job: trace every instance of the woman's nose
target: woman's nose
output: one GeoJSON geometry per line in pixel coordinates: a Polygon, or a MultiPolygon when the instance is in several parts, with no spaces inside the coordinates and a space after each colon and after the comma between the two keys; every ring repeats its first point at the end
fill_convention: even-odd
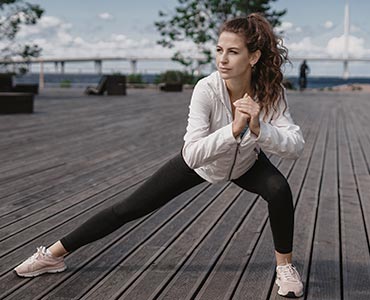
{"type": "Polygon", "coordinates": [[[221,56],[221,60],[219,60],[223,63],[227,63],[228,61],[227,55],[226,54],[222,54],[221,56]]]}

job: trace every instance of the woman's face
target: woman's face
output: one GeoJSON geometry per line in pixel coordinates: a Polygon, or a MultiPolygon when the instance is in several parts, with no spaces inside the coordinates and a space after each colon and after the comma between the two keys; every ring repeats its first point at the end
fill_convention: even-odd
{"type": "Polygon", "coordinates": [[[249,52],[245,45],[244,40],[241,36],[237,34],[232,32],[227,32],[225,31],[220,34],[216,50],[217,52],[216,56],[216,60],[217,68],[221,76],[224,80],[233,79],[237,79],[244,80],[250,78],[251,72],[251,65],[254,61],[254,57],[249,52]]]}

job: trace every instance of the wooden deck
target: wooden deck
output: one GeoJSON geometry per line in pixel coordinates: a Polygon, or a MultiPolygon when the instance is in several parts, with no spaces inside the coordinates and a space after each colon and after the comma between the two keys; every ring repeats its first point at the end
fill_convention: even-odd
{"type": "MultiPolygon", "coordinates": [[[[36,98],[34,115],[0,115],[0,299],[133,299],[138,300],[161,299],[175,300],[182,299],[214,300],[219,299],[279,299],[274,282],[274,260],[272,239],[268,220],[266,203],[255,195],[243,191],[234,184],[204,184],[185,193],[151,215],[128,224],[110,236],[77,250],[65,259],[69,269],[62,273],[27,279],[18,278],[11,269],[35,251],[38,245],[47,245],[60,238],[93,214],[128,195],[161,165],[179,151],[182,143],[191,91],[179,93],[165,93],[154,90],[128,90],[128,95],[123,97],[82,96],[82,90],[46,90],[36,98]]],[[[293,118],[302,128],[306,141],[304,153],[297,161],[270,158],[288,178],[294,195],[296,223],[294,245],[295,262],[303,277],[307,299],[370,299],[370,124],[370,96],[360,92],[342,94],[331,92],[288,93],[293,118]]]]}

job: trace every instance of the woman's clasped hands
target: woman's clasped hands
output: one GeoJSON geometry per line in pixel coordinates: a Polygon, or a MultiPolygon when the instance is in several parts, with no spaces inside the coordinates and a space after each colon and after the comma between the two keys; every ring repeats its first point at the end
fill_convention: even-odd
{"type": "Polygon", "coordinates": [[[258,137],[260,130],[260,126],[259,117],[261,109],[260,110],[260,105],[256,102],[246,93],[242,98],[234,102],[233,104],[235,107],[235,115],[233,123],[233,130],[234,136],[238,136],[242,131],[247,124],[252,133],[258,137]]]}

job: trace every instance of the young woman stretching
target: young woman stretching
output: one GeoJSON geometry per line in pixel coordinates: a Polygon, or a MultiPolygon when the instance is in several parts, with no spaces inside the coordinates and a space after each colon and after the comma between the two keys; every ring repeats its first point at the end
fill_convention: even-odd
{"type": "Polygon", "coordinates": [[[278,293],[283,296],[298,297],[303,295],[303,285],[296,269],[292,264],[292,253],[294,218],[291,191],[286,179],[268,159],[264,153],[266,152],[289,158],[297,158],[303,149],[304,141],[299,127],[293,123],[289,112],[282,83],[281,65],[287,60],[287,51],[276,36],[267,20],[259,14],[252,14],[247,17],[241,17],[226,22],[220,30],[216,56],[217,71],[202,79],[197,83],[194,89],[189,110],[188,124],[181,153],[169,161],[129,197],[95,215],[66,236],[48,248],[39,247],[37,252],[14,270],[19,276],[32,277],[48,272],[59,272],[65,270],[64,255],[111,233],[128,222],[141,217],[159,208],[183,192],[205,181],[213,183],[230,180],[245,190],[261,195],[268,203],[269,218],[272,231],[275,250],[278,293]]]}

